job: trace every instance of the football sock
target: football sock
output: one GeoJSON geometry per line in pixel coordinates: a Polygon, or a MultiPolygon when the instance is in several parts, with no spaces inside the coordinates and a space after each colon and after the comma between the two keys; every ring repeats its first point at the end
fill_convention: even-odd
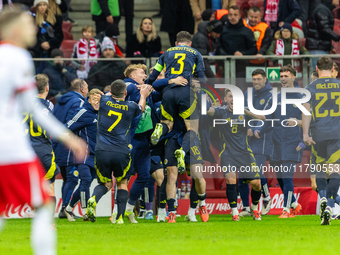
{"type": "Polygon", "coordinates": [[[198,195],[196,190],[195,187],[195,183],[194,179],[192,179],[193,183],[192,182],[192,187],[190,193],[190,208],[192,208],[196,209],[197,205],[199,201],[198,195]]]}
{"type": "Polygon", "coordinates": [[[31,241],[33,249],[33,253],[36,255],[56,255],[56,232],[52,229],[53,219],[52,215],[54,210],[53,206],[50,204],[41,207],[36,210],[35,216],[32,221],[31,237],[31,241]]]}
{"type": "Polygon", "coordinates": [[[245,210],[249,212],[250,211],[250,207],[248,206],[243,208],[245,209],[245,210]]]}
{"type": "Polygon", "coordinates": [[[327,205],[331,207],[334,207],[335,199],[338,195],[337,196],[337,192],[339,188],[339,184],[340,178],[339,174],[335,173],[332,173],[329,178],[329,182],[327,186],[327,194],[326,192],[327,198],[327,205]]]}
{"type": "Polygon", "coordinates": [[[119,189],[117,192],[117,209],[118,213],[117,216],[116,220],[117,219],[122,215],[123,218],[124,216],[125,210],[127,205],[128,195],[128,191],[124,189],[119,189]]]}
{"type": "Polygon", "coordinates": [[[194,208],[190,207],[188,213],[189,214],[195,214],[196,208],[194,208]]]}
{"type": "Polygon", "coordinates": [[[132,212],[134,208],[134,204],[132,205],[129,200],[128,203],[126,205],[126,211],[128,212],[132,212]]]}
{"type": "MultiPolygon", "coordinates": [[[[255,191],[252,187],[251,192],[252,206],[255,205],[257,206],[259,201],[261,197],[261,190],[259,191],[255,191]]],[[[253,210],[253,207],[252,208],[253,210]]]]}
{"type": "Polygon", "coordinates": [[[145,209],[148,211],[152,210],[152,207],[153,203],[151,202],[147,202],[149,203],[145,203],[145,209]]]}
{"type": "Polygon", "coordinates": [[[295,208],[294,209],[298,206],[298,203],[296,201],[291,204],[291,208],[295,208]]]}
{"type": "Polygon", "coordinates": [[[74,208],[69,205],[67,205],[66,210],[66,211],[71,212],[72,212],[73,209],[74,208]]]}
{"type": "Polygon", "coordinates": [[[145,210],[145,208],[146,204],[144,200],[139,200],[140,204],[140,208],[141,210],[145,210]]]}
{"type": "Polygon", "coordinates": [[[320,198],[326,197],[327,183],[327,178],[326,173],[322,172],[316,174],[316,183],[318,191],[320,198]]]}
{"type": "Polygon", "coordinates": [[[243,183],[243,179],[239,178],[238,186],[238,190],[240,194],[242,201],[244,207],[249,207],[249,184],[245,183],[243,183]]]}
{"type": "Polygon", "coordinates": [[[231,208],[232,212],[233,217],[234,216],[239,214],[238,209],[236,208],[231,208]]]}
{"type": "Polygon", "coordinates": [[[237,197],[236,184],[227,184],[226,192],[227,198],[229,202],[231,208],[237,208],[237,197]]]}
{"type": "Polygon", "coordinates": [[[335,200],[335,201],[339,206],[340,204],[340,196],[337,196],[335,200]]]}
{"type": "Polygon", "coordinates": [[[168,200],[167,198],[168,210],[170,212],[174,212],[176,211],[175,204],[175,199],[171,198],[169,198],[168,200]]]}
{"type": "Polygon", "coordinates": [[[103,185],[97,185],[94,190],[93,193],[92,197],[93,196],[95,196],[96,203],[98,203],[102,196],[104,196],[108,191],[107,187],[103,185]]]}
{"type": "Polygon", "coordinates": [[[168,126],[164,123],[161,123],[163,128],[162,129],[162,136],[166,135],[169,131],[169,130],[168,126]]]}
{"type": "Polygon", "coordinates": [[[199,204],[200,208],[202,206],[205,206],[205,203],[206,193],[202,194],[198,194],[199,204]]]}

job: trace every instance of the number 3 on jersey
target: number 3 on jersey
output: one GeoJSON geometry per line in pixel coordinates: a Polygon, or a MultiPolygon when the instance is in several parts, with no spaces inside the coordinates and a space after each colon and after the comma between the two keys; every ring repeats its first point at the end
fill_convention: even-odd
{"type": "Polygon", "coordinates": [[[119,123],[122,118],[122,113],[116,112],[111,110],[108,112],[108,116],[114,115],[117,116],[117,120],[109,127],[108,131],[111,132],[115,126],[119,123]]]}
{"type": "Polygon", "coordinates": [[[178,71],[176,71],[172,66],[171,70],[171,74],[182,74],[184,69],[184,61],[186,57],[186,54],[184,53],[175,53],[174,58],[174,59],[178,59],[177,63],[181,66],[180,67],[178,71]]]}

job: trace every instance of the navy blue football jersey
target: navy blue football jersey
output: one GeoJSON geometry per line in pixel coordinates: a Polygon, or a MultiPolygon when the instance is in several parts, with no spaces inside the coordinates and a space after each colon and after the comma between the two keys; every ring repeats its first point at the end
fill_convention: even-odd
{"type": "MultiPolygon", "coordinates": [[[[28,114],[24,114],[23,124],[28,126],[25,130],[25,134],[30,136],[31,144],[39,158],[47,154],[52,154],[52,143],[50,137],[42,127],[33,121],[33,116],[34,115],[26,113],[28,114]]],[[[53,104],[49,101],[38,97],[34,99],[38,104],[38,100],[45,106],[43,109],[43,113],[46,115],[52,114],[53,106],[53,104]]]]}
{"type": "Polygon", "coordinates": [[[113,99],[111,96],[105,96],[105,95],[101,97],[100,106],[98,114],[98,124],[97,139],[95,151],[103,150],[106,151],[115,151],[123,153],[129,153],[130,151],[129,147],[130,139],[130,129],[133,118],[141,113],[142,107],[134,102],[128,101],[121,101],[113,99]]]}
{"type": "Polygon", "coordinates": [[[193,76],[194,72],[197,71],[200,78],[204,78],[204,71],[205,71],[203,59],[201,54],[195,49],[185,45],[181,45],[169,48],[159,59],[157,65],[156,63],[155,69],[160,72],[165,68],[165,77],[169,79],[175,78],[179,76],[183,76],[185,78],[190,81],[193,76]]]}
{"type": "Polygon", "coordinates": [[[310,91],[311,95],[310,104],[312,112],[312,117],[310,127],[312,136],[314,141],[320,141],[334,139],[340,139],[340,91],[339,80],[329,77],[321,78],[316,80],[307,86],[306,89],[310,91]]]}
{"type": "Polygon", "coordinates": [[[219,124],[214,127],[218,128],[224,138],[225,143],[222,149],[229,155],[235,155],[252,152],[248,144],[247,138],[248,122],[251,118],[246,115],[234,115],[233,112],[229,111],[227,106],[215,107],[214,119],[224,119],[229,122],[225,124],[219,124]],[[236,124],[229,125],[231,122],[236,124]]]}

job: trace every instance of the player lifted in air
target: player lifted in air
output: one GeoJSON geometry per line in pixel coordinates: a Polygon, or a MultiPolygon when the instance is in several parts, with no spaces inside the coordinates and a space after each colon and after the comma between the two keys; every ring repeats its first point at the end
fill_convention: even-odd
{"type": "Polygon", "coordinates": [[[311,100],[303,106],[309,111],[311,110],[312,117],[302,114],[303,139],[306,145],[312,145],[312,152],[315,157],[316,166],[310,167],[322,169],[323,176],[317,177],[326,179],[325,173],[327,169],[329,175],[329,183],[327,184],[326,180],[323,182],[325,187],[318,186],[318,189],[326,190],[326,197],[322,197],[320,202],[321,216],[321,225],[331,225],[332,210],[339,187],[340,178],[339,174],[340,152],[340,89],[339,80],[330,77],[334,68],[332,58],[324,56],[317,61],[316,71],[320,77],[305,88],[311,92],[311,100]],[[311,131],[311,138],[309,135],[309,127],[311,131]],[[328,166],[326,170],[324,166],[328,166]]]}
{"type": "Polygon", "coordinates": [[[97,173],[99,183],[95,188],[93,192],[92,197],[88,200],[87,215],[90,221],[95,222],[96,216],[95,208],[101,197],[107,193],[113,187],[112,174],[116,178],[118,190],[117,191],[117,197],[118,213],[112,215],[112,222],[115,223],[117,218],[117,223],[122,224],[128,196],[127,183],[125,176],[131,165],[131,150],[129,146],[130,142],[130,129],[133,119],[141,113],[145,109],[146,99],[151,92],[152,86],[144,86],[140,91],[140,99],[139,104],[129,101],[124,101],[127,94],[127,86],[123,80],[116,80],[111,85],[111,95],[105,95],[101,97],[98,115],[98,123],[97,140],[95,150],[95,166],[97,173]]]}
{"type": "MultiPolygon", "coordinates": [[[[185,86],[174,84],[169,85],[163,89],[163,95],[161,108],[162,118],[162,123],[157,124],[155,129],[151,137],[151,143],[157,144],[161,136],[167,134],[172,128],[177,117],[183,119],[186,129],[182,132],[184,133],[183,140],[179,149],[175,141],[172,146],[168,143],[165,148],[165,154],[170,155],[175,154],[177,161],[177,166],[170,160],[166,163],[167,171],[167,197],[169,216],[169,222],[175,222],[175,201],[176,189],[175,184],[177,179],[178,171],[183,172],[185,168],[185,155],[190,153],[200,157],[200,147],[198,139],[198,130],[199,116],[196,108],[197,102],[197,96],[190,84],[195,70],[199,78],[204,79],[204,63],[201,54],[196,50],[191,47],[191,36],[188,32],[182,31],[177,34],[176,46],[168,49],[159,59],[152,73],[149,78],[149,84],[153,83],[161,71],[165,68],[165,77],[169,79],[175,78],[181,76],[188,80],[188,84],[185,86]]],[[[206,183],[201,173],[197,173],[195,184],[198,193],[201,217],[203,221],[208,221],[208,216],[205,206],[206,188],[206,183]]],[[[202,158],[199,159],[203,162],[202,158]]],[[[200,162],[194,162],[195,164],[200,162]]]]}

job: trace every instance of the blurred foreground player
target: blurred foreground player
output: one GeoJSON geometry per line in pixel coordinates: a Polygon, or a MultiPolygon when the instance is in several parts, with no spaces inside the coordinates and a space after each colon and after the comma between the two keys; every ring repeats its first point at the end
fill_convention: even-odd
{"type": "Polygon", "coordinates": [[[44,177],[45,173],[43,168],[30,144],[28,136],[24,137],[25,131],[22,122],[22,112],[28,112],[33,114],[33,120],[55,138],[72,148],[79,159],[83,159],[86,154],[86,144],[72,134],[67,137],[67,129],[53,117],[42,113],[42,105],[38,102],[36,106],[33,98],[38,94],[34,79],[34,66],[30,54],[24,49],[34,46],[36,42],[36,29],[32,17],[22,11],[20,6],[11,10],[5,8],[0,15],[0,36],[3,40],[0,46],[0,82],[1,86],[0,115],[0,177],[0,192],[1,196],[0,203],[0,215],[4,212],[8,204],[15,207],[26,203],[37,211],[33,220],[31,238],[34,254],[43,255],[56,255],[55,242],[55,233],[51,228],[53,220],[53,204],[48,195],[48,184],[44,177]]]}

